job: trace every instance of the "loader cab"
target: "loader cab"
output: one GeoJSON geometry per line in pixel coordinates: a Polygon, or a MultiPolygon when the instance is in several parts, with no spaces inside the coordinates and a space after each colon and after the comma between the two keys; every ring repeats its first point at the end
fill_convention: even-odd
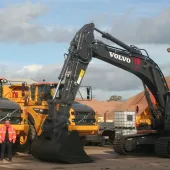
{"type": "MultiPolygon", "coordinates": [[[[37,133],[38,137],[42,132],[41,128],[45,119],[48,115],[48,105],[47,101],[48,99],[52,99],[55,93],[58,83],[54,82],[38,82],[40,83],[35,83],[30,85],[30,101],[28,107],[28,111],[32,117],[33,121],[34,119],[35,126],[37,133]]],[[[88,125],[94,126],[95,122],[95,113],[91,113],[87,118],[86,123],[83,118],[84,116],[89,114],[89,112],[93,112],[93,109],[87,106],[79,104],[80,103],[73,103],[72,107],[69,111],[70,115],[70,123],[71,121],[70,127],[72,131],[75,127],[75,125],[81,125],[83,126],[88,125]],[[82,119],[84,120],[79,122],[81,123],[74,122],[74,119],[78,121],[78,119],[82,119]],[[79,117],[77,114],[73,114],[73,112],[80,113],[79,117]]],[[[91,100],[92,96],[92,91],[90,86],[82,86],[78,93],[80,97],[79,100],[91,100]]],[[[59,90],[58,90],[56,95],[56,99],[61,99],[61,94],[64,86],[64,82],[63,84],[60,84],[59,90]]],[[[94,127],[93,127],[91,131],[93,132],[94,131],[94,127]]],[[[89,130],[87,130],[87,133],[89,133],[89,130]]]]}
{"type": "MultiPolygon", "coordinates": [[[[35,83],[30,86],[31,96],[31,98],[32,100],[37,102],[38,103],[42,103],[44,100],[45,102],[49,99],[52,99],[55,92],[56,86],[57,88],[57,83],[53,82],[44,82],[40,83],[35,83]]],[[[59,89],[58,96],[57,98],[59,99],[60,97],[60,93],[62,89],[63,85],[61,85],[59,89]]]]}
{"type": "MultiPolygon", "coordinates": [[[[33,84],[30,86],[31,96],[32,100],[37,101],[37,103],[41,103],[41,102],[49,100],[47,99],[52,99],[55,93],[58,83],[52,82],[44,82],[40,83],[37,83],[33,84]]],[[[80,90],[78,92],[78,99],[79,101],[84,100],[92,100],[92,88],[89,86],[80,86],[80,90]]],[[[65,84],[61,84],[57,92],[55,99],[61,99],[61,95],[64,85],[65,84]]]]}

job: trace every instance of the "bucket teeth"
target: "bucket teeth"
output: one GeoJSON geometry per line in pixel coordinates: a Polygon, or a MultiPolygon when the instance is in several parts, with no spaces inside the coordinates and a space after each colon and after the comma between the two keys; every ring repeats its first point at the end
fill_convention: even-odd
{"type": "Polygon", "coordinates": [[[53,135],[54,136],[50,139],[49,139],[42,135],[37,139],[34,141],[31,148],[33,157],[43,161],[53,162],[57,162],[73,164],[80,163],[89,163],[93,162],[91,158],[86,154],[80,140],[79,133],[76,131],[71,131],[71,132],[62,130],[64,131],[62,131],[53,135]]]}

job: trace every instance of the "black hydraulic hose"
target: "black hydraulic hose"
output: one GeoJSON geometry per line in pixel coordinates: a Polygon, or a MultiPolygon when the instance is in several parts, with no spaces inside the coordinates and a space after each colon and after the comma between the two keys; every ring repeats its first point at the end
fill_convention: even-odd
{"type": "Polygon", "coordinates": [[[127,50],[132,53],[139,54],[141,54],[141,52],[138,52],[140,51],[134,49],[131,47],[127,45],[121,41],[117,39],[108,33],[103,32],[96,28],[93,29],[95,30],[101,34],[102,34],[102,37],[107,39],[117,44],[127,50]]]}

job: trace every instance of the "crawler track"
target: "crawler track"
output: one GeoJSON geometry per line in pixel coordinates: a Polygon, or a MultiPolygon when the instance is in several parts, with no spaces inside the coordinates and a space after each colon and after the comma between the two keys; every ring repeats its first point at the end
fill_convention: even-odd
{"type": "Polygon", "coordinates": [[[147,134],[141,135],[143,134],[139,134],[135,135],[127,136],[122,136],[118,138],[115,139],[113,144],[113,148],[115,152],[121,155],[137,155],[135,154],[139,155],[143,155],[143,153],[151,153],[150,148],[150,146],[153,146],[153,154],[156,156],[164,158],[170,158],[170,137],[159,137],[153,134],[147,134]],[[127,149],[126,147],[128,146],[126,143],[129,138],[131,142],[132,141],[131,145],[133,145],[132,150],[127,149]],[[142,138],[146,138],[144,137],[148,138],[146,140],[148,143],[142,143],[142,138]],[[149,140],[153,138],[154,139],[153,141],[155,142],[151,143],[150,142],[149,144],[149,140]],[[140,152],[137,151],[141,150],[140,151],[140,152]]]}
{"type": "Polygon", "coordinates": [[[155,152],[157,156],[166,158],[170,158],[170,137],[162,137],[158,139],[155,145],[155,152]]]}
{"type": "Polygon", "coordinates": [[[113,148],[115,152],[121,155],[143,155],[154,152],[154,142],[153,144],[151,143],[146,144],[145,145],[144,140],[148,142],[148,140],[152,139],[152,137],[156,140],[155,135],[153,134],[136,134],[134,135],[121,136],[121,137],[115,139],[113,143],[113,148]],[[147,138],[146,140],[144,139],[147,138]],[[153,151],[152,149],[153,147],[153,151]]]}
{"type": "Polygon", "coordinates": [[[127,153],[124,148],[124,143],[126,139],[124,137],[120,137],[122,138],[115,139],[113,143],[113,148],[115,152],[121,155],[126,155],[127,153]]]}

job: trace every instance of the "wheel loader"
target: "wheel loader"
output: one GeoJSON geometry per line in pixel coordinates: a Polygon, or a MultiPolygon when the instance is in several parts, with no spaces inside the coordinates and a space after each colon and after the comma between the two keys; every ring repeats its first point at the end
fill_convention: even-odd
{"type": "MultiPolygon", "coordinates": [[[[27,108],[28,114],[29,112],[32,116],[35,123],[36,121],[35,125],[38,137],[41,134],[42,130],[42,126],[47,116],[48,112],[48,105],[47,100],[52,98],[53,95],[57,86],[57,83],[53,82],[38,82],[40,83],[35,83],[30,85],[30,94],[27,99],[26,99],[28,103],[25,105],[29,106],[27,108]]],[[[97,116],[94,110],[91,108],[85,105],[81,104],[77,102],[74,102],[74,103],[70,109],[69,113],[70,117],[68,121],[69,125],[69,131],[75,130],[79,131],[79,133],[81,137],[83,144],[85,141],[85,136],[88,135],[93,135],[97,133],[98,131],[98,127],[97,116]],[[92,114],[83,120],[82,120],[89,112],[93,112],[92,114]]],[[[61,85],[59,91],[58,98],[60,98],[60,91],[62,90],[63,86],[64,85],[61,85]]],[[[90,87],[86,87],[89,88],[90,90],[90,87]]]]}
{"type": "Polygon", "coordinates": [[[10,99],[4,97],[4,92],[5,94],[4,88],[4,84],[8,81],[4,78],[0,78],[0,126],[2,126],[4,124],[5,120],[9,120],[16,131],[17,137],[16,144],[15,142],[13,150],[14,152],[17,151],[24,152],[26,147],[27,147],[27,140],[29,136],[29,131],[28,116],[27,116],[25,108],[21,106],[16,102],[10,99]]]}
{"type": "MultiPolygon", "coordinates": [[[[56,82],[40,82],[32,84],[28,84],[25,82],[21,82],[20,84],[16,84],[11,82],[7,85],[4,85],[4,96],[16,102],[21,105],[21,106],[26,108],[30,125],[30,129],[31,133],[30,144],[38,135],[39,137],[42,132],[42,126],[47,116],[48,112],[48,105],[47,100],[52,98],[54,94],[57,84],[56,82]]],[[[69,131],[75,130],[79,131],[79,134],[81,139],[82,145],[85,145],[86,140],[86,136],[96,135],[98,132],[98,121],[96,112],[91,108],[85,105],[81,104],[77,102],[74,102],[74,103],[70,109],[69,114],[70,114],[69,123],[69,131]],[[89,112],[92,112],[92,114],[86,118],[85,118],[89,112]]],[[[91,100],[92,96],[91,87],[89,86],[80,86],[85,89],[86,88],[91,91],[87,94],[87,99],[83,98],[84,96],[79,91],[81,98],[78,100],[91,100]]],[[[63,89],[63,84],[62,86],[61,84],[59,93],[63,89]]],[[[58,98],[60,97],[60,93],[59,95],[58,93],[58,98]]]]}
{"type": "Polygon", "coordinates": [[[94,161],[85,152],[80,140],[78,131],[69,131],[68,129],[69,111],[75,98],[85,74],[87,68],[93,57],[96,58],[112,65],[118,67],[135,75],[142,81],[145,90],[149,89],[155,98],[157,105],[156,109],[152,104],[149,94],[145,93],[152,117],[152,129],[154,130],[148,133],[129,135],[123,136],[114,140],[113,147],[114,151],[117,153],[126,155],[135,153],[139,151],[139,153],[150,150],[152,148],[156,155],[162,157],[170,157],[170,92],[164,76],[160,68],[149,56],[146,50],[137,47],[133,45],[128,45],[117,39],[108,33],[102,31],[95,27],[94,23],[85,24],[80,30],[78,30],[70,43],[68,54],[65,55],[65,60],[59,76],[59,82],[56,90],[56,94],[62,81],[64,81],[64,86],[59,100],[55,94],[52,99],[48,101],[48,115],[44,122],[41,135],[32,144],[32,156],[43,161],[70,163],[72,164],[77,163],[90,163],[94,161]],[[100,40],[96,40],[94,32],[99,33],[104,38],[119,46],[120,48],[106,44],[100,40]]]}

